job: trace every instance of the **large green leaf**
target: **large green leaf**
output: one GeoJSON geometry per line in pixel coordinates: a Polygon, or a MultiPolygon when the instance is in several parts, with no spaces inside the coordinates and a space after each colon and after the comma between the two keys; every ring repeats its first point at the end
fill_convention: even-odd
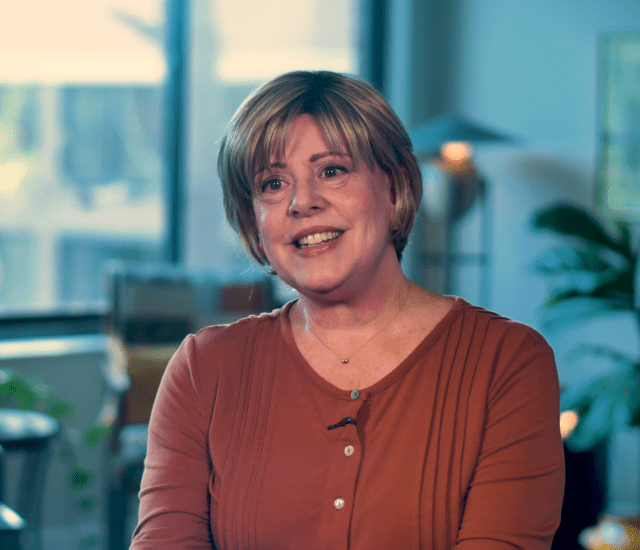
{"type": "MultiPolygon", "coordinates": [[[[630,279],[630,267],[627,260],[619,254],[615,253],[605,257],[592,248],[582,248],[570,245],[566,245],[548,249],[542,252],[534,261],[532,267],[538,272],[546,276],[549,282],[551,295],[554,301],[558,301],[559,296],[589,296],[593,294],[603,297],[603,289],[613,284],[614,286],[624,279],[628,271],[630,279]]],[[[626,282],[618,289],[626,293],[626,282]]]]}
{"type": "Polygon", "coordinates": [[[580,353],[598,355],[611,361],[616,366],[610,372],[585,379],[563,391],[561,398],[561,411],[574,410],[579,414],[579,420],[577,426],[566,441],[568,447],[577,452],[590,450],[606,439],[609,433],[620,428],[640,425],[640,371],[636,362],[615,350],[594,346],[584,346],[580,353]]]}
{"type": "Polygon", "coordinates": [[[586,271],[596,273],[606,272],[610,267],[609,263],[593,250],[587,249],[587,250],[570,245],[563,245],[557,247],[551,248],[544,251],[535,258],[533,265],[534,269],[545,275],[554,274],[565,271],[586,271]]]}
{"type": "MultiPolygon", "coordinates": [[[[565,244],[543,252],[532,266],[550,282],[550,293],[543,310],[543,329],[550,331],[562,328],[570,328],[579,323],[598,317],[603,317],[617,311],[634,311],[634,285],[637,253],[632,250],[630,228],[624,224],[619,224],[619,236],[612,236],[596,218],[580,208],[561,204],[546,209],[536,214],[532,221],[533,228],[549,230],[566,239],[565,244]]],[[[607,373],[584,379],[565,389],[561,397],[561,410],[575,410],[579,415],[579,421],[566,443],[574,452],[592,449],[606,439],[610,433],[623,427],[640,425],[640,367],[636,358],[630,358],[613,349],[585,345],[581,345],[573,361],[580,361],[580,356],[591,355],[608,362],[612,367],[607,373]]]]}
{"type": "Polygon", "coordinates": [[[546,229],[562,235],[572,236],[597,245],[619,251],[626,255],[630,253],[624,237],[619,240],[612,238],[600,222],[594,217],[583,209],[565,204],[559,204],[543,210],[535,214],[532,220],[533,227],[537,229],[546,229]]]}
{"type": "Polygon", "coordinates": [[[580,298],[584,298],[602,301],[611,301],[615,303],[613,309],[618,309],[622,308],[632,310],[633,308],[633,294],[628,288],[628,277],[622,275],[611,282],[606,282],[588,291],[583,291],[578,288],[573,288],[559,289],[553,294],[549,298],[545,305],[548,307],[553,307],[566,301],[580,298]]]}
{"type": "Polygon", "coordinates": [[[580,295],[562,296],[558,299],[551,299],[545,306],[542,312],[542,321],[543,329],[550,331],[554,331],[563,328],[569,327],[592,319],[599,316],[610,314],[617,311],[629,311],[631,307],[628,300],[624,298],[603,298],[587,297],[580,295]]]}

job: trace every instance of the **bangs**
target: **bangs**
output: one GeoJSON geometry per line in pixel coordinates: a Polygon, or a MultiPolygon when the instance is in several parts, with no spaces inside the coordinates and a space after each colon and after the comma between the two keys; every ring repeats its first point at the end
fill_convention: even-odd
{"type": "Polygon", "coordinates": [[[252,153],[245,156],[245,181],[249,182],[251,191],[255,188],[255,176],[270,165],[273,157],[280,158],[284,156],[287,137],[293,123],[300,115],[307,114],[313,117],[323,130],[332,151],[350,154],[356,167],[362,158],[372,170],[375,164],[375,156],[371,150],[371,141],[362,119],[351,106],[342,101],[324,96],[314,97],[316,93],[309,96],[302,96],[265,122],[262,128],[255,128],[248,138],[247,151],[252,153]]]}

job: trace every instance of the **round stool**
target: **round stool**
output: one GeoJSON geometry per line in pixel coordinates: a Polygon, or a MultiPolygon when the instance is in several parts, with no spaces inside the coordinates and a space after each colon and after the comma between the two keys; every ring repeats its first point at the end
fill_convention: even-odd
{"type": "MultiPolygon", "coordinates": [[[[0,409],[0,444],[6,453],[17,451],[25,455],[17,492],[15,511],[22,516],[26,524],[22,536],[24,550],[41,550],[41,533],[42,503],[46,474],[52,443],[60,428],[59,422],[44,413],[11,409],[0,409]]],[[[0,461],[0,502],[4,501],[4,472],[3,465],[0,461]]]]}

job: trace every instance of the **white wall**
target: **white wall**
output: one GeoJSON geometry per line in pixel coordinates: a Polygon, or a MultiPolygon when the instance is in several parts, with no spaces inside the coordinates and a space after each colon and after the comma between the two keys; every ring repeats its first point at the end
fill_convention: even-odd
{"type": "Polygon", "coordinates": [[[640,32],[640,4],[634,0],[592,0],[586,3],[575,0],[540,0],[533,2],[518,0],[467,0],[461,3],[461,34],[464,38],[460,45],[458,73],[460,96],[457,102],[463,112],[472,113],[500,127],[509,128],[534,141],[580,147],[586,155],[592,154],[595,142],[596,104],[597,38],[603,32],[640,32]]]}

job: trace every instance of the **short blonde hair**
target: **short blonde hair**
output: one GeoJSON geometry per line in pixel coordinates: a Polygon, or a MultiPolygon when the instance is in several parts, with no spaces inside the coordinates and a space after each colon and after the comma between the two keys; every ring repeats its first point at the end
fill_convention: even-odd
{"type": "Polygon", "coordinates": [[[422,178],[409,136],[399,119],[381,95],[369,84],[352,76],[326,71],[296,71],[279,76],[261,86],[244,101],[231,120],[222,139],[218,160],[218,173],[222,183],[226,217],[231,226],[239,235],[248,252],[261,264],[269,266],[269,262],[260,246],[252,200],[255,192],[254,177],[258,169],[267,165],[274,150],[283,151],[287,133],[294,120],[302,114],[311,115],[323,129],[331,145],[339,150],[343,138],[356,164],[363,159],[372,171],[376,165],[390,176],[396,209],[395,218],[390,229],[390,238],[400,259],[408,239],[422,195],[422,178]]]}

